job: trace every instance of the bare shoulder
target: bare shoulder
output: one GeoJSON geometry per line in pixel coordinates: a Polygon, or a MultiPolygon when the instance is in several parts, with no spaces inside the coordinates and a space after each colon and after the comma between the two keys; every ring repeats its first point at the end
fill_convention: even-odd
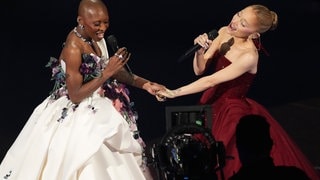
{"type": "Polygon", "coordinates": [[[249,50],[245,51],[242,51],[244,52],[240,55],[239,59],[248,60],[246,61],[251,62],[253,63],[257,61],[259,56],[258,57],[258,52],[254,50],[249,50]]]}
{"type": "Polygon", "coordinates": [[[248,51],[244,51],[240,54],[237,62],[248,69],[249,72],[254,73],[255,73],[257,69],[256,69],[257,67],[259,55],[258,55],[257,51],[253,50],[246,50],[248,51]]]}
{"type": "Polygon", "coordinates": [[[65,61],[69,61],[75,59],[80,59],[81,57],[82,52],[84,52],[84,48],[83,47],[82,42],[79,41],[79,38],[75,37],[72,33],[71,31],[68,35],[64,44],[64,46],[61,52],[60,59],[62,59],[65,61]]]}
{"type": "Polygon", "coordinates": [[[244,59],[248,59],[248,60],[256,62],[257,60],[258,62],[259,55],[258,50],[257,50],[255,45],[253,44],[255,43],[248,42],[244,47],[242,55],[244,59]]]}

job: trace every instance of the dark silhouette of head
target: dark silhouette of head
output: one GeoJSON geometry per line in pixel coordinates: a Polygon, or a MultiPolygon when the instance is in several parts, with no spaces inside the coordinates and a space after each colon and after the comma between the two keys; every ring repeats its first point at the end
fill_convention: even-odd
{"type": "Polygon", "coordinates": [[[273,145],[273,141],[270,134],[270,126],[265,117],[259,115],[253,114],[249,114],[244,116],[240,118],[239,122],[236,128],[236,144],[238,151],[239,156],[242,166],[237,173],[232,176],[229,180],[256,179],[264,180],[277,179],[289,179],[310,180],[306,173],[299,168],[294,166],[275,166],[275,165],[271,156],[271,150],[273,145]]]}
{"type": "Polygon", "coordinates": [[[263,116],[258,115],[254,114],[249,114],[251,115],[246,115],[241,118],[236,128],[236,144],[242,165],[244,165],[255,160],[262,159],[270,156],[270,152],[273,146],[273,142],[270,136],[269,126],[270,126],[263,116]]]}

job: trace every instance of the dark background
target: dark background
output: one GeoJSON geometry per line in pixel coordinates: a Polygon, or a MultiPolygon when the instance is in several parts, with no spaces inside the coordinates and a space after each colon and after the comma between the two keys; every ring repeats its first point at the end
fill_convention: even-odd
{"type": "MultiPolygon", "coordinates": [[[[165,85],[170,88],[175,88],[197,79],[192,70],[192,58],[187,59],[181,63],[177,62],[178,58],[193,45],[193,39],[198,35],[228,24],[235,13],[250,4],[262,3],[279,14],[279,25],[277,29],[263,34],[261,40],[271,56],[261,55],[258,75],[248,95],[266,107],[284,126],[316,165],[320,164],[316,157],[315,149],[320,148],[319,141],[320,136],[319,129],[320,115],[319,90],[320,64],[318,43],[320,39],[319,32],[320,2],[315,0],[287,1],[237,1],[227,0],[223,1],[205,0],[189,1],[183,0],[141,1],[125,0],[105,0],[108,6],[111,23],[106,36],[113,34],[117,37],[119,44],[125,46],[131,51],[132,57],[129,64],[133,72],[146,78],[165,85]]],[[[50,81],[51,71],[44,67],[51,56],[58,57],[63,43],[68,32],[77,25],[76,21],[78,0],[23,1],[1,0],[1,8],[1,67],[1,98],[4,102],[1,108],[0,151],[1,158],[10,146],[34,109],[48,94],[54,83],[50,81]]],[[[149,141],[161,137],[165,132],[165,106],[195,105],[202,93],[177,98],[161,103],[146,92],[139,89],[130,88],[132,101],[134,101],[139,114],[139,127],[145,140],[149,141]]]]}

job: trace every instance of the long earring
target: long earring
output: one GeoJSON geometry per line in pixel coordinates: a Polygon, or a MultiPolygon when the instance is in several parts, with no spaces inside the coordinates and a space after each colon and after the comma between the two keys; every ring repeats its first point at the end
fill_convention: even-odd
{"type": "Polygon", "coordinates": [[[261,38],[259,33],[257,33],[257,38],[255,39],[253,39],[253,41],[258,51],[261,50],[266,54],[264,55],[270,56],[270,55],[266,49],[264,47],[261,42],[261,38]]]}
{"type": "Polygon", "coordinates": [[[261,40],[260,35],[261,34],[257,33],[257,39],[256,37],[257,41],[256,39],[257,43],[257,50],[259,51],[261,48],[261,40]]]}
{"type": "Polygon", "coordinates": [[[250,40],[251,38],[254,43],[258,51],[259,50],[261,49],[261,43],[260,34],[258,33],[254,34],[252,34],[249,36],[250,40]]]}
{"type": "Polygon", "coordinates": [[[84,29],[84,25],[80,24],[79,23],[79,28],[83,30],[84,29]]]}

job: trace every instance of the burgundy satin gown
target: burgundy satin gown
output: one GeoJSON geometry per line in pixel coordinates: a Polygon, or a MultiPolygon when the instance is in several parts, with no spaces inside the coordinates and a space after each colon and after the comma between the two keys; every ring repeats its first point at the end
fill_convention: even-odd
{"type": "MultiPolygon", "coordinates": [[[[241,165],[238,155],[235,142],[235,128],[241,116],[248,114],[259,114],[265,116],[270,126],[271,135],[274,142],[271,156],[274,160],[275,165],[286,165],[298,167],[305,171],[312,180],[320,179],[320,176],[311,163],[302,152],[297,145],[276,120],[272,116],[267,110],[267,109],[255,101],[245,96],[246,95],[255,77],[255,74],[246,73],[235,79],[221,84],[205,91],[202,96],[199,102],[201,104],[211,104],[213,116],[211,129],[214,137],[217,141],[222,141],[224,144],[226,152],[226,156],[231,156],[235,159],[226,159],[226,164],[223,169],[225,179],[227,180],[233,173],[237,172],[241,165]]],[[[231,62],[222,55],[216,54],[214,61],[215,61],[215,72],[231,64],[231,62]]]]}

